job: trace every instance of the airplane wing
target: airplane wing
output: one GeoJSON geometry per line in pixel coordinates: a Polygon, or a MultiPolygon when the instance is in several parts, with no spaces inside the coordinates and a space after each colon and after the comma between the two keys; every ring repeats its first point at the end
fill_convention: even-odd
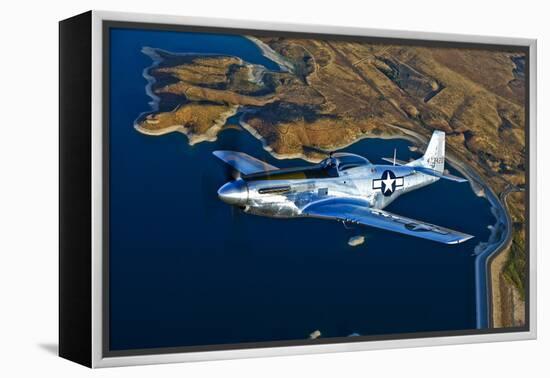
{"type": "Polygon", "coordinates": [[[259,160],[245,153],[233,151],[214,151],[213,154],[220,159],[231,166],[238,171],[246,175],[261,172],[273,170],[277,170],[278,168],[274,166],[259,160]]]}
{"type": "Polygon", "coordinates": [[[367,201],[345,199],[341,198],[331,198],[311,203],[302,210],[302,214],[311,217],[323,219],[331,219],[364,225],[430,240],[447,244],[457,244],[468,240],[474,236],[428,223],[404,217],[382,210],[369,208],[367,201]]]}

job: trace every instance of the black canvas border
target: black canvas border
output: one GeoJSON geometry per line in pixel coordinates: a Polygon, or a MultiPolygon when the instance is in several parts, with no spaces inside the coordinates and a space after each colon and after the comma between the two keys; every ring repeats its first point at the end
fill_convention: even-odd
{"type": "Polygon", "coordinates": [[[92,210],[91,133],[92,129],[91,120],[91,88],[92,84],[91,71],[91,41],[92,35],[91,28],[92,12],[90,11],[59,22],[59,309],[59,356],[89,367],[92,363],[92,307],[91,303],[92,289],[91,265],[92,247],[92,210]]]}

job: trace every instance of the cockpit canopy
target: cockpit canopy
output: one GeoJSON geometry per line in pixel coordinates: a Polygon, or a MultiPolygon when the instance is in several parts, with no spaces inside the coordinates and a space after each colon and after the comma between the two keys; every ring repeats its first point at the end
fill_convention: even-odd
{"type": "Polygon", "coordinates": [[[371,164],[367,159],[361,156],[355,154],[347,153],[333,153],[330,157],[326,159],[321,162],[321,166],[325,168],[335,168],[339,171],[345,171],[352,168],[369,165],[371,164]]]}

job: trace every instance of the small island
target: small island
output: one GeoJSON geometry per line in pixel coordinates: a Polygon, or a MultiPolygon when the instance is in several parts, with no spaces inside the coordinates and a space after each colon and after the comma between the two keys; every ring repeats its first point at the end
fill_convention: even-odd
{"type": "Polygon", "coordinates": [[[319,338],[322,334],[320,330],[316,330],[314,331],[309,335],[309,339],[312,340],[319,338]]]}
{"type": "Polygon", "coordinates": [[[352,247],[358,246],[364,243],[365,241],[365,237],[361,235],[357,235],[359,236],[354,236],[349,239],[348,241],[348,245],[352,247]]]}

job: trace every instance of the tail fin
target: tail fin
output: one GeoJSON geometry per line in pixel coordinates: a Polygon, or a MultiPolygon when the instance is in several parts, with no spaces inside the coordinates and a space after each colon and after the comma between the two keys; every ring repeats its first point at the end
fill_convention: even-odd
{"type": "Polygon", "coordinates": [[[457,182],[465,182],[469,181],[461,177],[455,176],[448,173],[444,173],[445,157],[445,133],[441,131],[434,131],[424,155],[420,158],[414,161],[408,163],[405,165],[414,167],[419,172],[431,176],[445,179],[457,182]]]}
{"type": "Polygon", "coordinates": [[[444,171],[445,157],[445,132],[437,130],[433,132],[433,133],[427,148],[423,157],[418,160],[421,166],[428,168],[441,173],[444,171]]]}

